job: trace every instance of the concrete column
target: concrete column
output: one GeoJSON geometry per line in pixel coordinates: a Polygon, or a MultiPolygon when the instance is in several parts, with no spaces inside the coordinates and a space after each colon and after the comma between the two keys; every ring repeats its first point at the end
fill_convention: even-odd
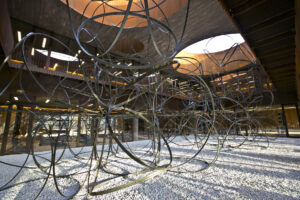
{"type": "Polygon", "coordinates": [[[300,97],[300,76],[299,78],[300,70],[300,2],[299,0],[295,0],[295,10],[296,14],[295,19],[295,34],[296,32],[295,40],[296,48],[295,53],[296,59],[296,84],[297,88],[298,100],[300,97]]]}
{"type": "Polygon", "coordinates": [[[49,70],[50,65],[51,55],[51,50],[48,50],[48,52],[45,65],[47,70],[48,68],[49,70]]]}
{"type": "Polygon", "coordinates": [[[12,112],[12,105],[9,105],[8,108],[6,115],[6,118],[4,130],[2,141],[1,152],[1,154],[4,154],[6,152],[6,148],[7,144],[9,131],[10,127],[11,116],[12,112]]]}
{"type": "Polygon", "coordinates": [[[125,132],[124,127],[124,119],[123,118],[119,118],[118,120],[118,124],[119,134],[121,131],[121,138],[122,142],[125,142],[125,138],[124,133],[125,132]]]}
{"type": "MultiPolygon", "coordinates": [[[[26,145],[25,149],[26,153],[30,153],[31,144],[32,136],[33,123],[34,119],[34,115],[31,113],[29,113],[29,116],[27,128],[27,132],[26,145]]],[[[34,106],[32,106],[31,109],[32,113],[34,110],[34,106]]]]}
{"type": "Polygon", "coordinates": [[[248,127],[246,127],[245,130],[246,136],[249,136],[248,129],[248,127]]]}
{"type": "Polygon", "coordinates": [[[76,145],[77,147],[80,146],[80,141],[81,127],[81,121],[82,119],[81,114],[78,114],[77,129],[76,145]]]}
{"type": "Polygon", "coordinates": [[[139,124],[139,119],[137,118],[133,118],[132,129],[132,137],[133,141],[137,141],[138,139],[139,124]]]}
{"type": "Polygon", "coordinates": [[[298,122],[298,127],[300,127],[300,115],[298,107],[298,104],[295,105],[297,114],[298,122]]]}
{"type": "Polygon", "coordinates": [[[12,144],[15,145],[19,143],[19,139],[17,138],[15,138],[21,134],[20,132],[20,128],[22,119],[22,116],[23,106],[17,106],[17,111],[15,121],[13,133],[12,138],[12,144]]]}
{"type": "Polygon", "coordinates": [[[282,121],[284,128],[285,126],[286,133],[286,137],[289,137],[289,133],[288,128],[286,117],[283,103],[281,106],[282,106],[282,121]]]}

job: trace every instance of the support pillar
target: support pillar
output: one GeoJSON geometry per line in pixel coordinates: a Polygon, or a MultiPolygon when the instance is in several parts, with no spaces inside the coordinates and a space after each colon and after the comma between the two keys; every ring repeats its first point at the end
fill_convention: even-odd
{"type": "Polygon", "coordinates": [[[32,112],[34,111],[34,106],[32,106],[30,111],[29,114],[28,124],[27,129],[27,133],[26,144],[25,151],[26,153],[30,153],[31,144],[32,136],[32,132],[33,126],[34,116],[32,112]]]}
{"type": "Polygon", "coordinates": [[[91,127],[92,125],[91,138],[91,145],[94,147],[92,147],[94,154],[94,159],[97,159],[97,154],[96,156],[97,148],[96,149],[97,141],[97,137],[98,127],[99,121],[97,117],[92,117],[92,123],[91,127]]]}
{"type": "Polygon", "coordinates": [[[125,133],[124,126],[124,119],[123,118],[119,118],[118,120],[118,124],[119,132],[121,131],[121,138],[122,142],[125,142],[125,138],[124,131],[125,133]]]}
{"type": "Polygon", "coordinates": [[[295,105],[297,114],[298,122],[298,127],[300,127],[300,115],[298,107],[298,104],[295,105]]]}
{"type": "Polygon", "coordinates": [[[132,137],[133,141],[137,141],[138,139],[139,124],[139,119],[137,118],[133,118],[132,131],[132,137]]]}
{"type": "Polygon", "coordinates": [[[283,103],[281,106],[282,106],[282,118],[283,126],[285,127],[286,133],[286,137],[289,137],[289,133],[288,128],[286,117],[283,103]]]}
{"type": "Polygon", "coordinates": [[[81,127],[81,122],[82,118],[80,113],[78,116],[77,126],[77,130],[76,145],[77,147],[80,146],[80,141],[81,127]]]}
{"type": "Polygon", "coordinates": [[[16,137],[20,135],[20,129],[22,118],[22,116],[23,106],[17,106],[17,111],[15,121],[13,133],[12,138],[12,143],[13,145],[17,145],[19,141],[17,140],[20,140],[16,137]]]}
{"type": "Polygon", "coordinates": [[[11,116],[12,112],[12,105],[9,105],[8,108],[6,115],[6,118],[4,130],[2,141],[1,152],[1,154],[4,154],[6,152],[6,148],[7,144],[9,131],[10,127],[11,116]]]}
{"type": "Polygon", "coordinates": [[[91,145],[97,144],[96,143],[97,139],[97,134],[99,121],[97,117],[92,117],[91,126],[91,145]]]}
{"type": "Polygon", "coordinates": [[[245,130],[246,136],[249,136],[248,129],[248,127],[246,127],[245,130]]]}
{"type": "Polygon", "coordinates": [[[47,70],[48,70],[50,66],[51,54],[51,50],[48,50],[48,52],[45,65],[47,70]]]}

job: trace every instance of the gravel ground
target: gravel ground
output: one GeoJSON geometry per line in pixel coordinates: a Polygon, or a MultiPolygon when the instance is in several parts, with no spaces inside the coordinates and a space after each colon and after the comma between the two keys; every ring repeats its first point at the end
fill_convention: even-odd
{"type": "MultiPolygon", "coordinates": [[[[266,148],[267,144],[265,140],[258,142],[247,142],[239,148],[235,149],[223,148],[216,163],[206,170],[200,173],[179,173],[166,172],[144,182],[115,192],[99,196],[95,196],[87,195],[86,185],[73,199],[186,199],[300,199],[300,139],[284,138],[280,138],[270,141],[270,146],[266,148]]],[[[10,184],[11,185],[34,179],[38,179],[24,184],[19,184],[9,189],[0,192],[0,199],[33,199],[40,190],[45,181],[46,175],[35,169],[23,169],[18,175],[10,184]]],[[[76,172],[81,173],[70,178],[61,178],[57,179],[59,185],[62,192],[66,195],[72,194],[78,186],[76,180],[83,184],[86,174],[87,167],[86,161],[73,159],[70,152],[66,151],[63,157],[63,162],[57,165],[56,170],[56,174],[64,174],[76,172]]],[[[122,159],[112,158],[110,163],[107,168],[111,170],[122,172],[122,171],[137,172],[143,168],[129,159],[122,159]]],[[[38,199],[65,199],[56,190],[53,179],[50,178],[38,199]]],[[[18,172],[18,168],[11,166],[0,164],[0,187],[18,172]]],[[[216,151],[215,140],[211,139],[204,149],[200,157],[208,162],[213,159],[216,151]]],[[[172,145],[172,152],[176,157],[189,156],[193,155],[196,151],[185,146],[178,146],[172,145]]],[[[25,154],[0,157],[0,161],[16,164],[22,164],[26,158],[25,154]]],[[[102,188],[106,188],[121,184],[134,179],[134,177],[125,178],[120,178],[112,179],[112,182],[102,188]]],[[[203,164],[196,161],[192,161],[180,169],[194,170],[202,168],[203,164]]],[[[128,144],[133,148],[142,149],[147,143],[147,141],[140,141],[128,144]]],[[[102,172],[99,176],[98,181],[110,178],[113,176],[102,172]]],[[[177,144],[183,145],[188,144],[185,140],[177,139],[177,144]]],[[[35,166],[31,157],[25,166],[35,166]]],[[[174,159],[172,166],[181,163],[182,159],[174,159]]],[[[40,152],[44,157],[49,158],[49,152],[40,152]]],[[[46,166],[48,162],[40,158],[38,160],[46,166]]],[[[162,159],[167,158],[167,152],[163,152],[162,159]]],[[[85,148],[84,151],[89,151],[91,148],[85,148]]],[[[57,157],[63,151],[59,150],[57,157]]],[[[88,152],[82,156],[89,156],[88,152]]],[[[93,163],[92,167],[95,167],[97,163],[93,163]]],[[[76,153],[80,149],[74,149],[76,153]]],[[[95,177],[94,172],[90,176],[95,177]]],[[[141,154],[137,151],[136,156],[141,154]]],[[[163,162],[167,163],[167,159],[163,162]]]]}

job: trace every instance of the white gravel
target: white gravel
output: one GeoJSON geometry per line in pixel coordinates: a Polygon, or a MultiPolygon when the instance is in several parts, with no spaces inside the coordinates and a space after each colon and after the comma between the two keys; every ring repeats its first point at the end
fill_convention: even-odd
{"type": "MultiPolygon", "coordinates": [[[[168,172],[159,175],[147,181],[116,192],[111,193],[100,196],[94,196],[88,195],[85,186],[73,199],[173,199],[278,199],[300,199],[300,139],[288,138],[279,138],[271,141],[269,148],[265,148],[267,145],[265,141],[252,143],[248,142],[244,145],[237,149],[223,149],[219,156],[218,160],[213,166],[201,173],[188,173],[180,174],[168,172]]],[[[40,189],[45,180],[41,179],[24,184],[21,184],[6,190],[0,192],[0,199],[33,199],[40,189]]],[[[67,161],[57,166],[56,170],[58,174],[63,174],[75,172],[82,172],[87,169],[85,162],[73,159],[70,153],[66,152],[62,160],[67,161]]],[[[75,180],[76,178],[81,184],[86,176],[86,172],[72,177],[75,179],[59,178],[58,181],[61,190],[64,194],[68,195],[74,192],[78,186],[75,180]]],[[[121,173],[121,169],[133,172],[143,169],[142,167],[130,160],[111,159],[115,161],[107,167],[121,173]]],[[[11,184],[15,184],[32,179],[46,177],[39,170],[31,169],[24,169],[11,184]]],[[[53,179],[49,179],[45,188],[38,199],[64,199],[56,190],[53,179]]],[[[0,187],[12,177],[16,174],[19,168],[0,164],[0,187]]],[[[6,162],[16,164],[22,164],[27,155],[22,154],[20,155],[0,156],[0,160],[6,162]]],[[[188,148],[183,146],[173,146],[172,151],[175,156],[185,155],[190,157],[195,150],[188,150],[188,148]]],[[[215,154],[216,146],[208,144],[201,155],[201,159],[211,160],[215,154]]],[[[194,161],[183,166],[186,169],[193,170],[199,168],[200,164],[194,161]]],[[[108,187],[128,181],[127,179],[117,178],[108,187]]],[[[140,141],[129,144],[135,147],[141,147],[147,143],[146,141],[140,141]]],[[[99,179],[105,179],[113,176],[101,172],[99,179]]],[[[31,157],[25,166],[35,166],[31,157]]],[[[49,158],[49,152],[41,152],[45,156],[49,158]]],[[[173,165],[178,164],[179,160],[175,158],[173,165]]],[[[178,144],[186,144],[186,141],[181,140],[178,144]]],[[[45,166],[48,163],[39,159],[45,166]]],[[[209,143],[215,143],[214,139],[209,143]]]]}

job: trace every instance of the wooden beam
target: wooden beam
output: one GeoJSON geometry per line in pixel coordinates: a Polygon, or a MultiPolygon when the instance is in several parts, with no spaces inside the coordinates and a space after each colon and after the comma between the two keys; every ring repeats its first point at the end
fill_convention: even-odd
{"type": "Polygon", "coordinates": [[[295,37],[295,30],[290,30],[288,31],[274,35],[270,37],[259,40],[256,41],[251,43],[251,47],[255,49],[261,47],[265,46],[272,43],[277,42],[281,40],[287,39],[288,38],[295,37]]]}
{"type": "Polygon", "coordinates": [[[264,50],[263,52],[259,53],[256,54],[261,58],[265,58],[270,56],[279,55],[283,53],[283,52],[290,51],[294,52],[296,47],[294,43],[293,45],[288,44],[288,45],[277,47],[279,48],[273,48],[269,50],[264,50]]]}
{"type": "Polygon", "coordinates": [[[238,15],[242,14],[248,11],[249,10],[253,9],[257,6],[263,3],[266,0],[245,0],[247,1],[243,1],[243,3],[237,6],[230,10],[231,15],[235,16],[238,15]]]}
{"type": "Polygon", "coordinates": [[[287,11],[278,15],[265,20],[264,21],[254,25],[246,29],[247,34],[251,33],[264,29],[268,27],[276,24],[289,19],[293,18],[295,15],[295,11],[293,10],[289,10],[287,11]]]}

